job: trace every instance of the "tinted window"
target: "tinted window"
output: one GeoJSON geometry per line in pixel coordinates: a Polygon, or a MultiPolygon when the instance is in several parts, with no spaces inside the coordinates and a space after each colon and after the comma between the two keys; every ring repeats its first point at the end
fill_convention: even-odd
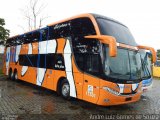
{"type": "Polygon", "coordinates": [[[59,70],[65,70],[64,59],[62,54],[30,54],[26,55],[20,55],[19,58],[19,64],[22,66],[28,66],[41,68],[45,68],[59,70]]]}
{"type": "Polygon", "coordinates": [[[79,18],[75,19],[65,22],[57,24],[53,26],[50,26],[49,29],[49,33],[50,39],[53,39],[62,37],[77,36],[83,36],[87,35],[96,34],[94,27],[90,19],[88,18],[79,18]]]}
{"type": "Polygon", "coordinates": [[[87,35],[91,35],[96,34],[95,29],[93,25],[93,24],[89,18],[77,18],[79,19],[75,19],[71,21],[71,27],[72,35],[80,35],[84,36],[87,35]]]}
{"type": "Polygon", "coordinates": [[[47,31],[45,30],[42,31],[42,36],[40,36],[40,32],[38,31],[31,32],[18,36],[19,37],[9,38],[6,43],[7,48],[9,46],[14,46],[19,45],[26,44],[34,42],[38,42],[39,40],[43,39],[43,40],[47,38],[46,34],[47,36],[47,31]]]}
{"type": "Polygon", "coordinates": [[[118,49],[117,52],[117,56],[115,57],[110,57],[108,53],[109,53],[109,51],[108,47],[106,47],[106,51],[103,52],[105,52],[104,56],[105,54],[105,60],[104,71],[106,75],[111,77],[116,78],[118,77],[119,78],[129,79],[130,77],[130,68],[129,64],[128,51],[123,49],[118,49]]]}
{"type": "Polygon", "coordinates": [[[32,33],[32,42],[36,42],[40,41],[40,32],[38,31],[36,31],[32,33]]]}
{"type": "Polygon", "coordinates": [[[99,41],[95,39],[86,39],[83,37],[76,37],[72,39],[72,45],[74,53],[99,53],[100,49],[99,50],[100,45],[99,41]]]}
{"type": "Polygon", "coordinates": [[[53,69],[54,67],[54,62],[55,54],[47,54],[46,57],[46,67],[50,69],[53,69]]]}
{"type": "Polygon", "coordinates": [[[68,21],[66,22],[60,23],[53,26],[50,26],[49,29],[49,39],[54,39],[63,37],[67,37],[71,35],[70,31],[71,31],[70,25],[71,27],[70,21],[68,21]]]}
{"type": "Polygon", "coordinates": [[[25,34],[23,37],[23,44],[27,44],[32,42],[33,37],[32,33],[27,33],[29,34],[25,34]]]}
{"type": "Polygon", "coordinates": [[[37,58],[38,62],[37,60],[37,66],[35,67],[46,68],[46,55],[44,54],[39,54],[37,55],[38,59],[37,58]]]}
{"type": "Polygon", "coordinates": [[[104,71],[107,77],[108,76],[112,78],[127,80],[137,80],[141,78],[141,65],[142,67],[141,63],[140,54],[138,51],[133,51],[125,49],[122,49],[118,48],[117,52],[117,56],[115,57],[110,57],[108,53],[109,53],[109,50],[107,46],[105,46],[106,50],[104,50],[105,59],[104,62],[105,62],[104,67],[104,71]]]}
{"type": "Polygon", "coordinates": [[[33,55],[20,55],[19,58],[19,64],[23,66],[29,66],[36,67],[37,65],[37,56],[33,55]]]}
{"type": "Polygon", "coordinates": [[[130,64],[131,74],[131,79],[136,79],[141,77],[141,65],[142,67],[141,62],[140,53],[135,51],[129,51],[130,64]]]}
{"type": "Polygon", "coordinates": [[[55,54],[54,67],[55,70],[65,70],[64,59],[62,54],[55,54]]]}
{"type": "Polygon", "coordinates": [[[84,71],[85,59],[85,58],[84,54],[80,53],[76,53],[74,54],[76,62],[80,70],[84,71]]]}
{"type": "Polygon", "coordinates": [[[102,68],[100,56],[99,54],[91,54],[93,53],[88,54],[76,53],[75,56],[76,62],[78,66],[81,71],[89,73],[93,75],[100,76],[100,73],[102,73],[102,68]]]}
{"type": "Polygon", "coordinates": [[[118,23],[114,22],[113,21],[101,18],[97,18],[97,20],[100,30],[101,34],[105,35],[109,35],[115,37],[117,41],[117,42],[126,44],[134,46],[138,46],[137,45],[132,35],[127,27],[118,23]]]}
{"type": "Polygon", "coordinates": [[[95,75],[101,75],[98,73],[102,73],[100,72],[102,69],[100,54],[100,44],[98,40],[94,39],[86,39],[82,37],[76,37],[72,39],[72,45],[75,58],[76,63],[78,67],[81,71],[89,73],[95,75]]]}
{"type": "Polygon", "coordinates": [[[48,34],[49,36],[48,32],[48,28],[44,28],[46,29],[41,29],[40,31],[41,35],[42,39],[41,37],[42,41],[48,40],[48,34]]]}
{"type": "Polygon", "coordinates": [[[90,73],[94,75],[100,75],[102,69],[101,68],[101,64],[100,60],[101,62],[100,55],[98,54],[87,54],[89,55],[84,55],[86,56],[85,59],[85,63],[84,64],[85,68],[85,72],[86,72],[90,73]]]}
{"type": "Polygon", "coordinates": [[[9,38],[6,43],[7,48],[9,46],[15,46],[16,44],[16,40],[19,38],[16,37],[14,38],[9,38]]]}

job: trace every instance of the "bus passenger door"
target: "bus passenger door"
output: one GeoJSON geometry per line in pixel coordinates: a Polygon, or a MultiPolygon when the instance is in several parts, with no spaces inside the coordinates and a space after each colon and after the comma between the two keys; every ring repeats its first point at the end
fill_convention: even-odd
{"type": "Polygon", "coordinates": [[[85,67],[83,87],[83,100],[85,100],[93,103],[97,103],[99,96],[99,88],[100,80],[97,76],[96,78],[97,74],[100,74],[99,67],[100,69],[99,65],[100,67],[99,63],[99,59],[98,54],[89,54],[85,56],[85,67]]]}

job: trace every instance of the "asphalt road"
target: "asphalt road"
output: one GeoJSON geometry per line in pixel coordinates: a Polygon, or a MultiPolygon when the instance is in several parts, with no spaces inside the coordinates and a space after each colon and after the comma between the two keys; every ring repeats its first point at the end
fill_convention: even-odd
{"type": "Polygon", "coordinates": [[[3,119],[8,119],[8,118],[21,120],[22,119],[39,119],[37,120],[44,119],[57,119],[64,120],[77,119],[75,120],[82,119],[137,119],[149,119],[147,120],[154,119],[160,119],[160,80],[154,79],[153,82],[153,88],[149,91],[143,94],[139,102],[124,105],[104,107],[95,105],[87,102],[76,99],[74,99],[70,101],[65,100],[59,96],[54,92],[44,89],[35,86],[21,81],[11,81],[7,79],[3,76],[0,76],[0,118],[3,119]]]}

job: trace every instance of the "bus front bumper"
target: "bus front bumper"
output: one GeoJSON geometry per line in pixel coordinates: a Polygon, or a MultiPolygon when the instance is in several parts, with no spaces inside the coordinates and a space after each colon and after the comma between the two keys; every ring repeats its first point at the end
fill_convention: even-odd
{"type": "Polygon", "coordinates": [[[115,95],[111,93],[107,92],[102,89],[101,88],[100,94],[101,92],[99,99],[97,103],[98,105],[107,106],[117,105],[126,104],[138,101],[140,99],[142,92],[142,91],[136,93],[131,95],[115,95]]]}

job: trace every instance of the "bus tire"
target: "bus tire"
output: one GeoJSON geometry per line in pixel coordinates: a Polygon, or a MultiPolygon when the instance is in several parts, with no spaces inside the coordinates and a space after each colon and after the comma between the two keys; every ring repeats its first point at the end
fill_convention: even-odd
{"type": "Polygon", "coordinates": [[[8,77],[11,81],[13,76],[12,70],[10,67],[8,77]]]}
{"type": "Polygon", "coordinates": [[[61,96],[65,99],[69,100],[70,98],[70,87],[69,83],[67,79],[64,79],[61,83],[61,87],[60,92],[61,90],[61,96]]]}
{"type": "Polygon", "coordinates": [[[18,80],[18,76],[17,71],[15,68],[13,76],[13,80],[18,80]]]}

